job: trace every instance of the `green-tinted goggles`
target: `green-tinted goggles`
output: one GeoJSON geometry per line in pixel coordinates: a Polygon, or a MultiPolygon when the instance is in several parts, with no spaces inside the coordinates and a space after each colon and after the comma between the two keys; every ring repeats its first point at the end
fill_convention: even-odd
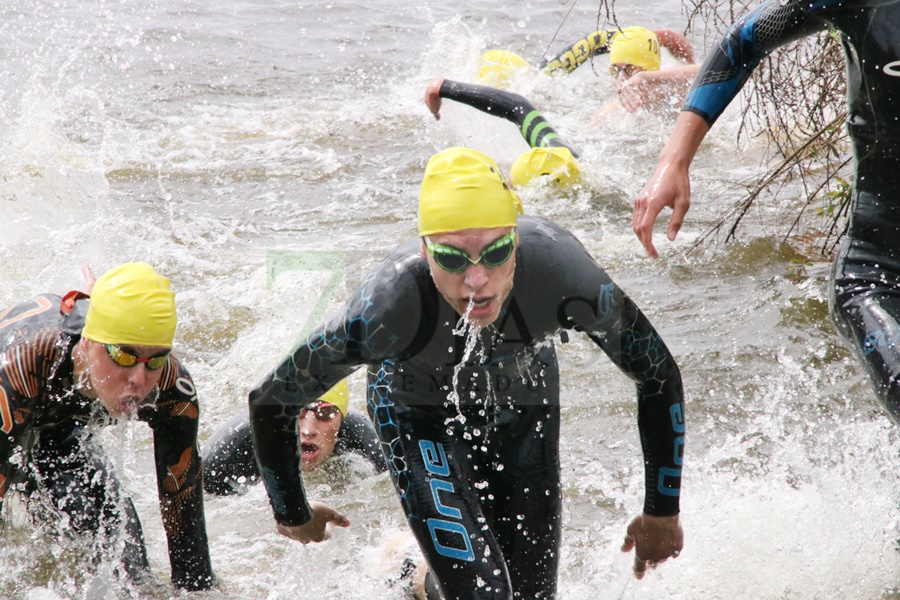
{"type": "Polygon", "coordinates": [[[132,367],[140,363],[144,363],[149,370],[157,370],[162,368],[168,360],[169,354],[167,353],[163,355],[146,358],[142,358],[134,355],[113,344],[106,344],[105,346],[110,357],[117,365],[124,367],[132,367]]]}
{"type": "Polygon", "coordinates": [[[514,228],[507,234],[499,238],[486,247],[476,259],[472,259],[467,252],[454,247],[433,242],[426,236],[424,240],[435,261],[443,270],[454,273],[464,271],[470,264],[475,265],[481,263],[490,268],[497,267],[507,262],[512,255],[515,248],[516,232],[514,228]]]}

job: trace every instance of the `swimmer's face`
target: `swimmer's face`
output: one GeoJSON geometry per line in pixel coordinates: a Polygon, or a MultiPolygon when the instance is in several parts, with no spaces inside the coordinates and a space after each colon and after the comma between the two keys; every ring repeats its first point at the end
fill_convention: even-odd
{"type": "MultiPolygon", "coordinates": [[[[134,415],[159,383],[163,369],[149,370],[145,362],[140,362],[130,367],[123,367],[116,363],[110,355],[105,344],[82,338],[73,356],[75,365],[76,383],[83,394],[89,397],[98,399],[112,418],[120,418],[134,415]]],[[[165,355],[172,349],[168,347],[156,346],[138,346],[120,345],[121,350],[139,358],[149,358],[165,355]]]]}
{"type": "MultiPolygon", "coordinates": [[[[508,260],[499,266],[489,267],[482,262],[478,264],[469,264],[464,270],[457,272],[449,272],[440,266],[423,241],[421,249],[422,254],[428,262],[433,280],[438,290],[454,310],[461,315],[466,314],[471,299],[472,307],[469,313],[469,321],[478,326],[484,327],[494,322],[498,317],[503,304],[509,295],[513,286],[516,258],[514,249],[508,260]]],[[[511,232],[513,228],[507,227],[484,229],[470,229],[428,236],[431,243],[448,246],[466,253],[474,260],[481,256],[484,250],[511,232]]],[[[516,237],[515,246],[519,243],[516,237]]]]}
{"type": "Polygon", "coordinates": [[[298,418],[298,424],[301,440],[301,468],[303,472],[311,472],[319,468],[326,459],[332,455],[338,438],[338,433],[342,420],[342,415],[337,407],[331,404],[323,402],[319,402],[310,405],[302,410],[298,418]]]}

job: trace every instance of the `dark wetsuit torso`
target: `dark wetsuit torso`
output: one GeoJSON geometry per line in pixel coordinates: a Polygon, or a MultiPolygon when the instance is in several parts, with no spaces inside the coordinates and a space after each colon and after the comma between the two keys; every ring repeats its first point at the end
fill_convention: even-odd
{"type": "MultiPolygon", "coordinates": [[[[14,483],[50,499],[54,507],[69,516],[69,524],[76,532],[94,535],[106,556],[120,554],[127,572],[139,578],[149,568],[138,516],[130,499],[124,496],[116,475],[112,472],[99,443],[92,436],[93,429],[109,419],[100,402],[86,398],[74,390],[71,351],[80,339],[88,300],[67,296],[64,303],[59,296],[47,294],[0,312],[0,464],[0,497],[14,483]],[[9,460],[14,453],[22,458],[25,467],[19,468],[9,460]],[[120,537],[124,537],[124,550],[116,550],[120,537]]],[[[154,451],[162,519],[167,536],[173,584],[186,589],[207,589],[214,583],[206,534],[201,483],[202,475],[197,443],[199,409],[192,377],[173,355],[162,370],[156,401],[139,408],[139,418],[149,424],[154,433],[154,451]]]]}
{"type": "Polygon", "coordinates": [[[841,33],[847,63],[848,129],[856,162],[856,169],[849,231],[832,270],[831,310],[834,320],[870,374],[880,398],[894,420],[900,424],[900,246],[900,62],[900,2],[893,0],[824,1],[770,0],[736,23],[721,44],[707,59],[683,108],[702,116],[711,125],[737,93],[759,60],[777,47],[830,26],[841,33]]]}
{"type": "Polygon", "coordinates": [[[495,323],[483,329],[463,365],[466,338],[453,332],[459,318],[435,287],[417,238],[399,247],[349,300],[342,312],[315,331],[249,395],[254,442],[276,519],[285,525],[301,525],[311,517],[302,484],[294,423],[300,406],[315,399],[361,364],[368,364],[368,406],[409,522],[446,598],[549,598],[555,596],[560,537],[559,400],[558,367],[552,337],[569,328],[586,332],[638,386],[638,421],[645,462],[646,490],[644,511],[654,516],[678,513],[684,428],[682,386],[678,367],[652,325],[569,232],[544,219],[520,216],[514,287],[495,323]],[[459,404],[447,396],[456,389],[459,404]]]}
{"type": "MultiPolygon", "coordinates": [[[[249,416],[244,413],[234,417],[216,431],[202,447],[201,452],[204,469],[204,487],[207,493],[218,495],[230,495],[240,493],[245,490],[247,485],[257,483],[259,479],[259,472],[254,453],[251,434],[249,416]]],[[[371,463],[376,472],[380,473],[388,469],[377,437],[371,424],[365,416],[351,412],[341,422],[332,456],[351,454],[360,456],[371,463]]]]}

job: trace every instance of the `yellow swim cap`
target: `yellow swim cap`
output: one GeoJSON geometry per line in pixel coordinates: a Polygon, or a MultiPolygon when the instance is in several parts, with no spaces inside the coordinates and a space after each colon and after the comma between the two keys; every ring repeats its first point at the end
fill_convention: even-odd
{"type": "Polygon", "coordinates": [[[568,187],[578,183],[580,176],[580,169],[576,160],[569,149],[560,147],[533,148],[519,156],[514,163],[510,171],[510,179],[515,188],[520,188],[526,186],[535,178],[541,176],[551,176],[561,187],[568,187]]]}
{"type": "Polygon", "coordinates": [[[480,60],[481,64],[478,77],[480,83],[497,87],[505,88],[511,79],[523,72],[532,68],[529,62],[513,52],[501,50],[488,50],[481,55],[480,60]]]}
{"type": "Polygon", "coordinates": [[[520,200],[510,187],[496,162],[485,154],[469,148],[455,147],[443,151],[431,157],[425,171],[420,193],[418,213],[418,228],[420,236],[424,236],[475,228],[515,227],[517,216],[522,213],[520,200]]]}
{"type": "Polygon", "coordinates": [[[336,406],[344,417],[348,414],[349,406],[349,386],[346,378],[337,383],[320,397],[319,401],[336,406]]]}
{"type": "Polygon", "coordinates": [[[114,267],[101,276],[94,284],[82,334],[84,338],[104,344],[140,345],[172,347],[177,320],[175,308],[174,293],[170,291],[170,281],[157,273],[153,267],[145,263],[133,262],[114,267]]]}
{"type": "Polygon", "coordinates": [[[631,64],[648,71],[655,71],[660,69],[661,61],[659,42],[655,33],[645,28],[637,26],[631,26],[615,33],[611,39],[610,43],[609,60],[610,64],[631,64]]]}

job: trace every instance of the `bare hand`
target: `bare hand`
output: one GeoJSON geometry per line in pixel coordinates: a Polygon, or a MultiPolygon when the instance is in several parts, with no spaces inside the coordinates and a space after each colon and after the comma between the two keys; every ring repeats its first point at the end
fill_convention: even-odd
{"type": "Polygon", "coordinates": [[[297,526],[289,526],[276,524],[276,530],[281,534],[305,544],[312,542],[320,542],[330,539],[332,532],[332,526],[347,527],[351,524],[346,516],[321,502],[311,501],[310,505],[313,511],[313,516],[308,522],[297,526]]]}
{"type": "Polygon", "coordinates": [[[436,120],[440,120],[440,110],[442,102],[440,91],[444,78],[437,78],[430,83],[426,89],[424,100],[430,111],[432,113],[436,120]]]}
{"type": "Polygon", "coordinates": [[[629,112],[634,112],[643,106],[648,101],[649,89],[644,78],[645,72],[639,72],[621,83],[618,87],[617,91],[619,103],[629,112]]]}
{"type": "Polygon", "coordinates": [[[85,285],[86,289],[86,293],[90,294],[95,283],[96,279],[91,268],[89,264],[84,263],[81,268],[82,274],[85,279],[86,283],[85,285]]]}
{"type": "Polygon", "coordinates": [[[635,556],[633,569],[635,578],[642,579],[648,568],[654,568],[669,558],[677,558],[683,547],[683,531],[680,525],[678,515],[667,517],[659,517],[642,514],[634,519],[629,525],[621,550],[625,553],[635,549],[635,556]]]}
{"type": "Polygon", "coordinates": [[[690,196],[689,167],[699,146],[709,129],[703,118],[691,112],[683,111],[679,116],[669,140],[660,155],[656,171],[635,199],[632,228],[650,256],[657,259],[658,254],[652,242],[652,229],[656,218],[665,206],[673,209],[667,231],[668,240],[673,241],[680,229],[690,205],[690,196]]]}
{"type": "Polygon", "coordinates": [[[667,236],[670,241],[674,241],[690,206],[690,184],[687,171],[680,172],[674,165],[661,165],[647,184],[642,188],[634,202],[633,221],[633,230],[645,248],[648,255],[658,259],[658,253],[652,242],[652,229],[657,217],[666,206],[673,209],[667,230],[667,236]]]}

